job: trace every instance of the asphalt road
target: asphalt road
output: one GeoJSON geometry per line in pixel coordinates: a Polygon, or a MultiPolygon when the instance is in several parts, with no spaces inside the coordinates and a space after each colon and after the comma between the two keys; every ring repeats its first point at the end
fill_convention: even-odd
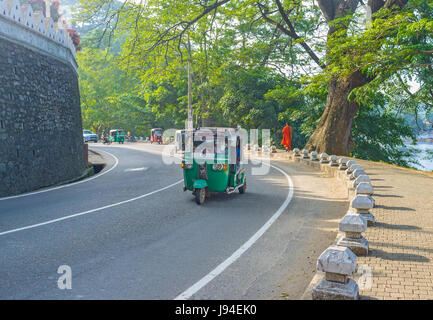
{"type": "MultiPolygon", "coordinates": [[[[247,192],[243,194],[216,194],[199,207],[190,192],[183,192],[182,170],[178,164],[166,165],[161,161],[161,146],[143,146],[144,150],[134,150],[116,146],[106,147],[90,145],[110,159],[109,165],[94,179],[70,186],[22,197],[0,200],[0,299],[173,299],[190,289],[188,299],[274,299],[281,281],[286,278],[289,268],[296,269],[311,250],[304,246],[319,235],[313,232],[299,233],[301,219],[303,225],[308,218],[300,217],[292,202],[302,207],[302,199],[295,199],[288,204],[290,190],[287,177],[274,167],[264,176],[249,175],[247,192]],[[265,233],[234,261],[228,259],[270,221],[280,209],[282,214],[265,233]],[[60,276],[57,272],[60,265],[70,266],[72,273],[72,290],[60,290],[56,282],[60,276]],[[224,261],[228,263],[222,272],[215,277],[208,274],[224,261]]],[[[311,278],[310,267],[293,287],[298,295],[311,278]]],[[[317,221],[324,217],[312,217],[317,221]]]]}

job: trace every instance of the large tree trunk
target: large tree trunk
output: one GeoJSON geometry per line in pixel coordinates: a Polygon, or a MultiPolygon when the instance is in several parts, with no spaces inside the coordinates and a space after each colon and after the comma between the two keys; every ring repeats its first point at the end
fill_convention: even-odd
{"type": "MultiPolygon", "coordinates": [[[[365,84],[369,81],[359,70],[341,79],[333,79],[329,82],[328,89],[328,97],[325,110],[318,125],[305,148],[311,151],[324,152],[337,155],[349,155],[352,150],[354,145],[351,135],[352,123],[359,106],[356,102],[347,100],[352,90],[365,84]]],[[[328,41],[337,29],[348,28],[343,24],[331,24],[335,19],[344,17],[355,12],[361,0],[317,0],[324,17],[330,27],[328,33],[328,41]]],[[[368,0],[368,4],[373,14],[383,7],[392,10],[399,10],[405,6],[408,0],[368,0]]],[[[329,57],[329,48],[326,55],[329,57]]],[[[346,35],[341,33],[340,37],[346,35]]]]}
{"type": "Polygon", "coordinates": [[[349,155],[354,146],[351,134],[352,123],[357,111],[359,107],[358,103],[347,99],[352,90],[361,86],[368,82],[361,72],[355,72],[342,79],[334,79],[329,82],[328,89],[329,89],[326,107],[320,121],[313,134],[310,138],[305,148],[311,151],[324,152],[337,155],[349,155]]]}

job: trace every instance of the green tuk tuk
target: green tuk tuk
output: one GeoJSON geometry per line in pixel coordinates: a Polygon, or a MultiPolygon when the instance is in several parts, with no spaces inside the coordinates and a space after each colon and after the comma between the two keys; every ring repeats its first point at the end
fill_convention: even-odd
{"type": "Polygon", "coordinates": [[[110,137],[109,137],[111,142],[118,142],[119,144],[123,144],[125,140],[126,135],[123,129],[112,129],[114,130],[110,130],[110,137]]]}
{"type": "Polygon", "coordinates": [[[200,205],[204,203],[206,197],[210,197],[211,192],[224,192],[230,194],[239,191],[242,195],[246,190],[246,178],[245,167],[242,162],[243,156],[242,137],[237,129],[229,128],[202,128],[196,129],[189,133],[185,132],[186,146],[181,165],[183,169],[184,177],[184,191],[190,190],[195,197],[196,203],[200,205]]]}

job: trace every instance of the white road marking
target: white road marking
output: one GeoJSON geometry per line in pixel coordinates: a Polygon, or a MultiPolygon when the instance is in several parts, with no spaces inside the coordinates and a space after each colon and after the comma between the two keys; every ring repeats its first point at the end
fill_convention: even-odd
{"type": "Polygon", "coordinates": [[[126,169],[125,172],[132,172],[145,171],[149,169],[148,167],[144,167],[140,168],[134,168],[126,169]]]}
{"type": "Polygon", "coordinates": [[[205,276],[175,298],[175,300],[186,300],[192,297],[196,293],[224,271],[228,267],[232,264],[255,243],[271,226],[279,217],[285,209],[289,204],[292,199],[294,191],[293,190],[293,183],[289,175],[281,169],[270,164],[268,165],[284,174],[287,179],[289,186],[289,192],[285,201],[277,211],[255,234],[246,242],[229,257],[214,269],[205,276]]]}
{"type": "Polygon", "coordinates": [[[26,230],[31,229],[58,222],[92,213],[106,209],[121,205],[138,200],[168,189],[183,182],[183,179],[170,185],[134,198],[126,200],[116,203],[83,212],[78,213],[55,219],[36,224],[31,225],[11,230],[0,232],[0,236],[1,236],[26,230]]]}
{"type": "Polygon", "coordinates": [[[90,181],[100,177],[110,172],[115,169],[118,165],[119,161],[117,157],[112,154],[108,152],[103,151],[107,153],[115,159],[115,164],[109,169],[90,178],[85,179],[80,181],[51,188],[39,191],[22,194],[19,195],[0,198],[0,202],[1,201],[18,198],[43,193],[69,187],[90,181]]]}

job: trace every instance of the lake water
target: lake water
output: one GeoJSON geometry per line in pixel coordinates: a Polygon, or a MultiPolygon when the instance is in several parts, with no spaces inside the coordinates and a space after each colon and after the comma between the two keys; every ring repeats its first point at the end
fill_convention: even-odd
{"type": "Polygon", "coordinates": [[[416,159],[417,159],[420,164],[421,165],[412,165],[416,168],[420,170],[431,171],[433,171],[433,159],[428,159],[429,153],[428,155],[427,150],[433,152],[433,143],[419,143],[415,146],[407,144],[409,145],[406,145],[411,148],[414,148],[420,151],[417,155],[416,159]]]}

